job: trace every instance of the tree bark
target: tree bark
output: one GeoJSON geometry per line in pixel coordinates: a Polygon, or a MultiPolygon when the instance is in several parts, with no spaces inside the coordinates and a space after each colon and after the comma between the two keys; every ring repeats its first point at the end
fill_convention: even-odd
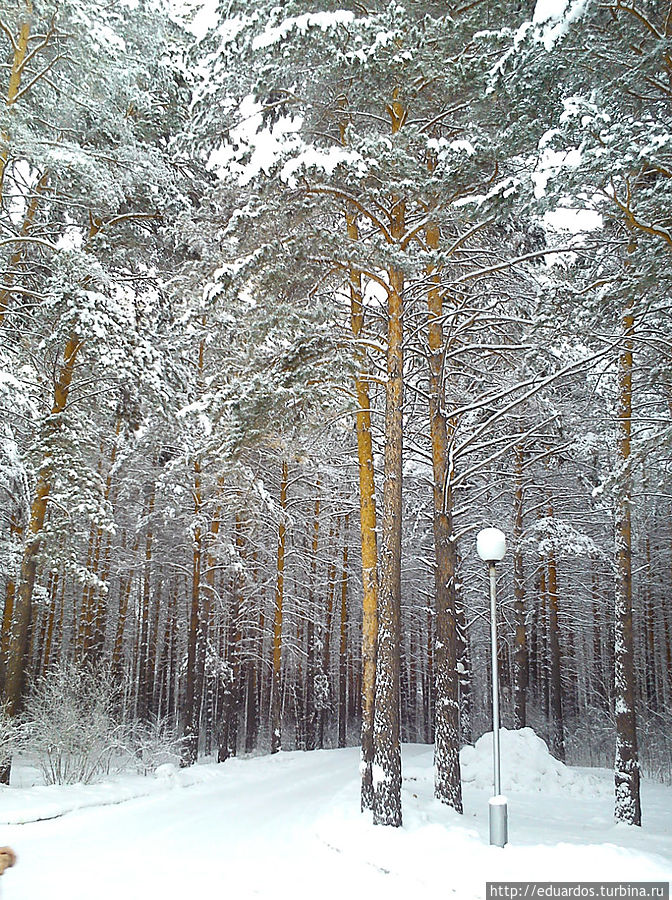
{"type": "MultiPolygon", "coordinates": [[[[4,689],[4,700],[7,714],[12,717],[18,712],[25,687],[25,668],[32,614],[32,601],[43,528],[52,482],[52,459],[47,449],[38,476],[22,559],[18,589],[16,593],[14,615],[7,650],[7,664],[4,689]]],[[[66,406],[78,355],[83,343],[75,336],[71,336],[66,345],[63,363],[55,387],[51,415],[45,428],[47,441],[58,425],[58,421],[66,406]]]]}
{"type": "Polygon", "coordinates": [[[528,663],[527,634],[525,612],[525,597],[522,550],[521,545],[523,530],[523,450],[518,445],[515,449],[515,467],[516,479],[514,497],[514,516],[513,531],[514,537],[513,560],[514,616],[515,626],[514,675],[514,728],[520,729],[526,727],[526,715],[528,676],[528,663]]]}
{"type": "MultiPolygon", "coordinates": [[[[13,54],[6,98],[6,107],[14,106],[18,98],[22,77],[25,67],[31,28],[31,20],[33,12],[32,0],[24,0],[26,15],[20,26],[19,32],[16,38],[12,38],[13,44],[13,54]]],[[[0,203],[3,199],[5,171],[9,157],[9,135],[3,132],[1,136],[6,148],[0,151],[0,203]]],[[[5,304],[0,304],[0,325],[4,317],[5,304]]]]}
{"type": "Polygon", "coordinates": [[[202,507],[202,497],[200,464],[197,460],[194,464],[194,488],[193,492],[195,524],[192,552],[192,572],[187,647],[187,663],[186,667],[182,733],[184,738],[181,766],[189,766],[196,762],[198,753],[200,714],[200,706],[203,680],[199,675],[199,658],[203,636],[204,623],[201,609],[202,529],[200,518],[202,507]]]}
{"type": "Polygon", "coordinates": [[[311,751],[315,749],[317,738],[317,712],[315,704],[315,685],[317,673],[316,620],[317,613],[316,598],[317,558],[319,544],[320,488],[321,483],[319,476],[317,480],[311,551],[311,582],[309,587],[307,633],[306,687],[305,696],[305,738],[306,750],[311,751]]]}
{"type": "MultiPolygon", "coordinates": [[[[363,350],[356,349],[358,371],[355,381],[357,401],[356,429],[357,433],[363,601],[362,640],[362,718],[361,741],[361,809],[373,809],[373,787],[372,776],[377,634],[378,628],[378,587],[375,483],[371,427],[371,415],[366,356],[363,350]]],[[[350,274],[351,324],[354,340],[361,339],[363,324],[363,305],[360,273],[353,269],[350,274]]],[[[350,211],[347,216],[347,234],[355,242],[359,237],[356,214],[350,211]]]]}
{"type": "MultiPolygon", "coordinates": [[[[387,328],[385,433],[382,542],[374,728],[374,758],[375,762],[373,824],[397,826],[402,824],[399,686],[400,664],[401,549],[403,452],[403,301],[404,273],[394,266],[389,270],[389,286],[387,304],[387,328]]],[[[402,199],[393,196],[391,205],[392,237],[399,246],[405,230],[405,207],[402,199]]],[[[388,108],[392,121],[392,134],[399,132],[407,113],[394,92],[393,102],[388,108]]]]}
{"type": "Polygon", "coordinates": [[[618,451],[623,474],[622,484],[616,504],[615,534],[616,538],[615,642],[615,674],[614,683],[616,726],[615,779],[615,820],[641,826],[640,776],[635,703],[636,691],[634,656],[632,593],[632,531],[631,510],[632,478],[630,466],[631,443],[634,315],[631,300],[626,307],[623,319],[624,338],[619,360],[618,451]]]}
{"type": "MultiPolygon", "coordinates": [[[[436,633],[434,668],[436,682],[435,714],[434,795],[459,812],[463,812],[459,755],[459,702],[458,693],[455,584],[456,572],[456,551],[453,530],[453,476],[452,437],[456,422],[447,422],[444,406],[444,367],[443,305],[439,274],[431,266],[429,270],[431,284],[428,297],[429,399],[428,398],[433,469],[433,524],[435,559],[435,591],[436,633]]],[[[430,250],[438,250],[440,237],[438,228],[432,224],[427,230],[427,244],[430,250]]]]}
{"type": "MultiPolygon", "coordinates": [[[[547,565],[548,571],[548,635],[550,655],[550,695],[551,745],[551,750],[554,756],[561,761],[565,761],[565,746],[562,689],[561,676],[561,656],[559,638],[557,568],[554,552],[551,550],[548,555],[547,565]]],[[[553,516],[553,507],[549,504],[549,518],[553,516]]]]}
{"type": "Polygon", "coordinates": [[[281,508],[278,529],[278,543],[275,602],[273,632],[273,658],[271,692],[271,754],[279,751],[281,747],[282,702],[281,683],[282,649],[282,635],[284,588],[285,551],[286,531],[285,517],[287,502],[288,470],[288,463],[283,459],[282,466],[280,501],[281,508]]]}
{"type": "Polygon", "coordinates": [[[348,676],[347,653],[348,648],[347,635],[347,603],[349,516],[346,514],[344,526],[343,549],[340,600],[340,631],[339,654],[339,681],[338,704],[338,748],[346,747],[347,729],[347,686],[348,676]]]}

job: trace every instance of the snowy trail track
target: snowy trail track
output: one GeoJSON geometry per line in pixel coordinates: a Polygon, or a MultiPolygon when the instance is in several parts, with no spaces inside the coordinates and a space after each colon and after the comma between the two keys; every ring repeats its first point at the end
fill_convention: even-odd
{"type": "Polygon", "coordinates": [[[360,897],[412,898],[416,896],[483,898],[486,880],[616,880],[620,879],[657,880],[672,878],[672,836],[668,819],[672,789],[649,785],[644,800],[651,824],[649,829],[615,828],[610,822],[609,772],[575,776],[604,782],[603,797],[511,792],[511,845],[504,850],[487,846],[487,791],[477,781],[465,787],[465,817],[459,816],[432,799],[431,747],[405,746],[404,829],[375,828],[358,811],[358,750],[294,752],[203,767],[204,781],[188,787],[167,784],[160,792],[110,806],[77,810],[53,820],[1,827],[0,841],[14,845],[20,862],[2,878],[3,900],[119,900],[175,900],[186,897],[245,898],[356,900],[360,897]]]}
{"type": "Polygon", "coordinates": [[[300,842],[305,842],[310,823],[316,819],[322,807],[353,773],[353,755],[332,754],[319,770],[295,771],[283,753],[272,766],[268,760],[231,761],[221,768],[221,777],[188,788],[174,787],[162,794],[125,801],[119,805],[75,811],[58,819],[3,828],[3,839],[17,848],[20,863],[5,883],[5,897],[35,900],[42,895],[45,871],[49,872],[50,898],[92,899],[97,897],[168,898],[196,895],[207,890],[210,896],[224,896],[232,889],[247,896],[263,895],[266,886],[270,889],[274,868],[282,882],[286,876],[301,882],[300,873],[295,871],[300,842]]]}

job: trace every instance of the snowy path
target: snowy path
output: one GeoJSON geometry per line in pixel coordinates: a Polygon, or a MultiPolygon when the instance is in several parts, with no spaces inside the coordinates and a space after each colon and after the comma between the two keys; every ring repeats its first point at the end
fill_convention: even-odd
{"type": "Polygon", "coordinates": [[[465,817],[460,817],[431,798],[431,747],[405,746],[404,829],[373,828],[358,812],[358,750],[281,754],[202,768],[207,780],[191,786],[167,785],[157,793],[111,806],[78,810],[48,821],[0,826],[0,841],[13,845],[20,857],[17,866],[3,877],[3,900],[118,900],[176,900],[183,897],[244,898],[337,898],[424,896],[483,898],[486,880],[620,880],[670,880],[672,876],[672,789],[646,785],[644,830],[612,826],[608,772],[580,775],[560,793],[548,796],[531,789],[510,792],[511,845],[503,850],[487,846],[487,792],[477,780],[465,787],[465,817]],[[583,779],[599,796],[579,795],[583,779]]]}
{"type": "MultiPolygon", "coordinates": [[[[233,889],[238,896],[264,896],[275,876],[283,883],[301,882],[301,873],[295,870],[312,823],[332,794],[331,785],[339,789],[352,774],[353,754],[330,754],[328,765],[307,768],[296,765],[296,754],[283,754],[275,759],[233,760],[221,767],[221,777],[189,788],[175,787],[159,795],[127,801],[119,805],[70,813],[59,819],[3,828],[3,839],[17,848],[20,862],[5,883],[5,897],[25,900],[44,896],[45,870],[49,872],[50,897],[74,900],[97,897],[152,898],[180,898],[216,889],[214,896],[223,896],[233,889]]],[[[315,850],[333,855],[315,839],[314,846],[306,849],[313,865],[315,850]]]]}

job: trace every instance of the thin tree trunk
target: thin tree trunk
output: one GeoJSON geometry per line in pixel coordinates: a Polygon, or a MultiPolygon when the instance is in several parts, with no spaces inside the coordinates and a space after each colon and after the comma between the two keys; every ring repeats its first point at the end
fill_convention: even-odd
{"type": "MultiPolygon", "coordinates": [[[[13,55],[5,104],[9,109],[16,103],[21,85],[21,81],[27,60],[27,54],[30,35],[33,8],[31,0],[24,0],[26,14],[21,24],[19,32],[16,38],[12,37],[13,49],[13,55]]],[[[6,132],[2,132],[1,137],[5,148],[0,151],[0,203],[3,199],[4,177],[9,155],[9,136],[6,132]]],[[[0,325],[4,317],[5,306],[0,304],[0,325]]]]}
{"type": "MultiPolygon", "coordinates": [[[[240,702],[240,644],[241,640],[240,617],[243,600],[244,576],[235,571],[233,578],[225,656],[231,676],[230,682],[224,689],[224,700],[222,713],[224,726],[218,749],[218,762],[223,762],[231,755],[235,756],[237,748],[238,721],[240,702]]],[[[236,514],[235,531],[235,543],[241,562],[245,557],[241,517],[236,514]]]]}
{"type": "Polygon", "coordinates": [[[343,551],[340,599],[340,632],[339,655],[339,680],[338,703],[338,748],[346,747],[347,729],[347,633],[347,603],[348,567],[349,515],[346,515],[344,526],[343,551]]]}
{"type": "MultiPolygon", "coordinates": [[[[120,580],[119,593],[119,609],[112,655],[112,673],[117,680],[121,680],[123,673],[123,642],[128,616],[129,601],[135,572],[132,566],[127,575],[120,580]]],[[[139,534],[135,540],[133,550],[133,558],[135,559],[139,546],[139,534]]]]}
{"type": "Polygon", "coordinates": [[[514,728],[518,729],[526,727],[526,715],[528,676],[528,663],[527,634],[525,616],[525,598],[522,549],[521,544],[523,529],[523,450],[518,445],[515,449],[515,467],[516,479],[514,497],[514,519],[513,528],[514,538],[513,561],[514,615],[515,627],[514,674],[514,728]]]}
{"type": "Polygon", "coordinates": [[[58,591],[61,574],[58,570],[54,573],[51,587],[49,608],[47,625],[44,643],[44,651],[40,673],[43,677],[48,670],[51,656],[51,651],[54,640],[54,633],[56,618],[56,612],[58,605],[58,591]]]}
{"type": "MultiPolygon", "coordinates": [[[[327,597],[325,621],[325,630],[322,659],[322,673],[325,680],[325,693],[320,711],[318,737],[318,746],[321,750],[324,746],[326,718],[331,705],[332,692],[331,679],[331,648],[334,614],[334,604],[336,585],[336,563],[335,554],[329,558],[327,580],[327,597]]],[[[337,548],[337,527],[331,526],[329,534],[328,547],[337,548]]]]}
{"type": "Polygon", "coordinates": [[[548,661],[549,657],[548,620],[548,602],[546,588],[546,576],[545,567],[543,563],[540,568],[539,583],[540,601],[538,623],[539,649],[538,658],[538,679],[542,712],[548,722],[550,715],[550,682],[548,661]]]}
{"type": "Polygon", "coordinates": [[[155,499],[155,486],[153,482],[148,505],[148,524],[145,539],[145,554],[141,598],[139,652],[138,679],[137,696],[138,696],[137,715],[143,721],[148,717],[150,688],[149,681],[149,634],[151,578],[153,534],[151,517],[153,512],[155,499]]]}
{"type": "Polygon", "coordinates": [[[635,703],[636,692],[632,598],[632,530],[631,511],[632,477],[630,468],[631,440],[634,317],[631,300],[623,313],[624,341],[619,360],[619,395],[618,416],[619,438],[618,451],[623,473],[623,481],[616,505],[616,567],[615,614],[615,672],[614,685],[616,720],[615,786],[615,820],[641,826],[640,776],[635,703]]]}
{"type": "MultiPolygon", "coordinates": [[[[548,569],[548,634],[550,654],[550,709],[551,731],[551,750],[554,756],[561,761],[565,761],[565,748],[561,670],[561,658],[559,638],[557,570],[554,552],[551,550],[548,555],[547,565],[548,569]]],[[[549,503],[549,517],[553,517],[553,510],[549,503]]]]}
{"type": "Polygon", "coordinates": [[[461,585],[456,582],[456,625],[458,681],[460,712],[460,735],[463,743],[472,743],[472,729],[471,714],[472,696],[471,685],[472,678],[471,671],[471,659],[466,619],[464,599],[462,595],[461,585]]]}
{"type": "Polygon", "coordinates": [[[200,705],[203,681],[198,677],[199,659],[199,638],[203,637],[203,617],[201,608],[202,543],[203,539],[200,518],[203,504],[201,481],[200,464],[197,460],[194,464],[194,506],[195,524],[192,555],[192,574],[187,645],[187,664],[185,678],[184,706],[182,711],[184,740],[181,766],[188,766],[196,762],[198,752],[200,717],[200,705]]]}
{"type": "Polygon", "coordinates": [[[319,544],[320,486],[320,479],[318,476],[316,488],[317,493],[315,505],[311,551],[311,579],[308,602],[306,682],[305,699],[305,736],[306,750],[311,751],[315,749],[317,736],[317,713],[315,705],[315,684],[317,672],[316,624],[315,619],[317,614],[316,603],[316,582],[317,556],[319,544]]]}
{"type": "Polygon", "coordinates": [[[606,634],[603,634],[602,623],[603,616],[600,605],[600,598],[599,581],[595,561],[593,561],[591,581],[592,585],[592,609],[593,649],[592,683],[593,693],[602,708],[607,710],[609,706],[608,701],[608,694],[604,669],[603,652],[603,641],[608,639],[606,634]]]}
{"type": "Polygon", "coordinates": [[[282,648],[282,636],[286,531],[285,518],[287,502],[288,468],[287,462],[283,459],[282,468],[280,499],[280,518],[278,528],[278,544],[275,601],[273,633],[273,658],[271,692],[271,753],[279,752],[281,745],[282,703],[281,686],[282,648]]]}
{"type": "MultiPolygon", "coordinates": [[[[0,292],[0,324],[1,326],[8,307],[13,285],[16,277],[18,268],[26,253],[26,245],[22,243],[14,253],[11,258],[3,279],[5,286],[0,292]]],[[[48,180],[48,175],[45,171],[36,184],[29,202],[24,218],[20,233],[20,237],[27,237],[32,229],[39,204],[39,200],[46,188],[48,180]]],[[[0,199],[2,195],[2,171],[4,167],[6,158],[5,154],[0,154],[0,199]]]]}
{"type": "MultiPolygon", "coordinates": [[[[0,686],[4,692],[5,675],[7,666],[12,621],[16,595],[16,580],[15,573],[11,572],[8,577],[5,590],[5,600],[2,623],[2,633],[0,641],[0,686]]],[[[16,539],[21,540],[24,535],[18,518],[15,514],[10,521],[10,541],[16,539]]]]}
{"type": "Polygon", "coordinates": [[[425,739],[426,743],[434,743],[435,725],[435,689],[434,666],[434,628],[433,624],[434,614],[430,605],[428,605],[427,612],[427,644],[426,648],[427,668],[425,687],[425,739]]]}

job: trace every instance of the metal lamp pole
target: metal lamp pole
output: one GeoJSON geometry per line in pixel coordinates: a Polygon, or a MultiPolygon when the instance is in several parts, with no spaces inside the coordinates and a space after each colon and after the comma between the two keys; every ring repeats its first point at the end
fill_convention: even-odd
{"type": "Polygon", "coordinates": [[[507,798],[501,794],[500,734],[499,694],[496,601],[496,563],[504,557],[506,550],[505,536],[499,529],[490,528],[480,531],[477,537],[477,551],[481,559],[487,563],[489,571],[490,598],[492,688],[493,761],[494,796],[489,800],[489,836],[491,845],[504,847],[508,840],[508,819],[507,798]]]}

